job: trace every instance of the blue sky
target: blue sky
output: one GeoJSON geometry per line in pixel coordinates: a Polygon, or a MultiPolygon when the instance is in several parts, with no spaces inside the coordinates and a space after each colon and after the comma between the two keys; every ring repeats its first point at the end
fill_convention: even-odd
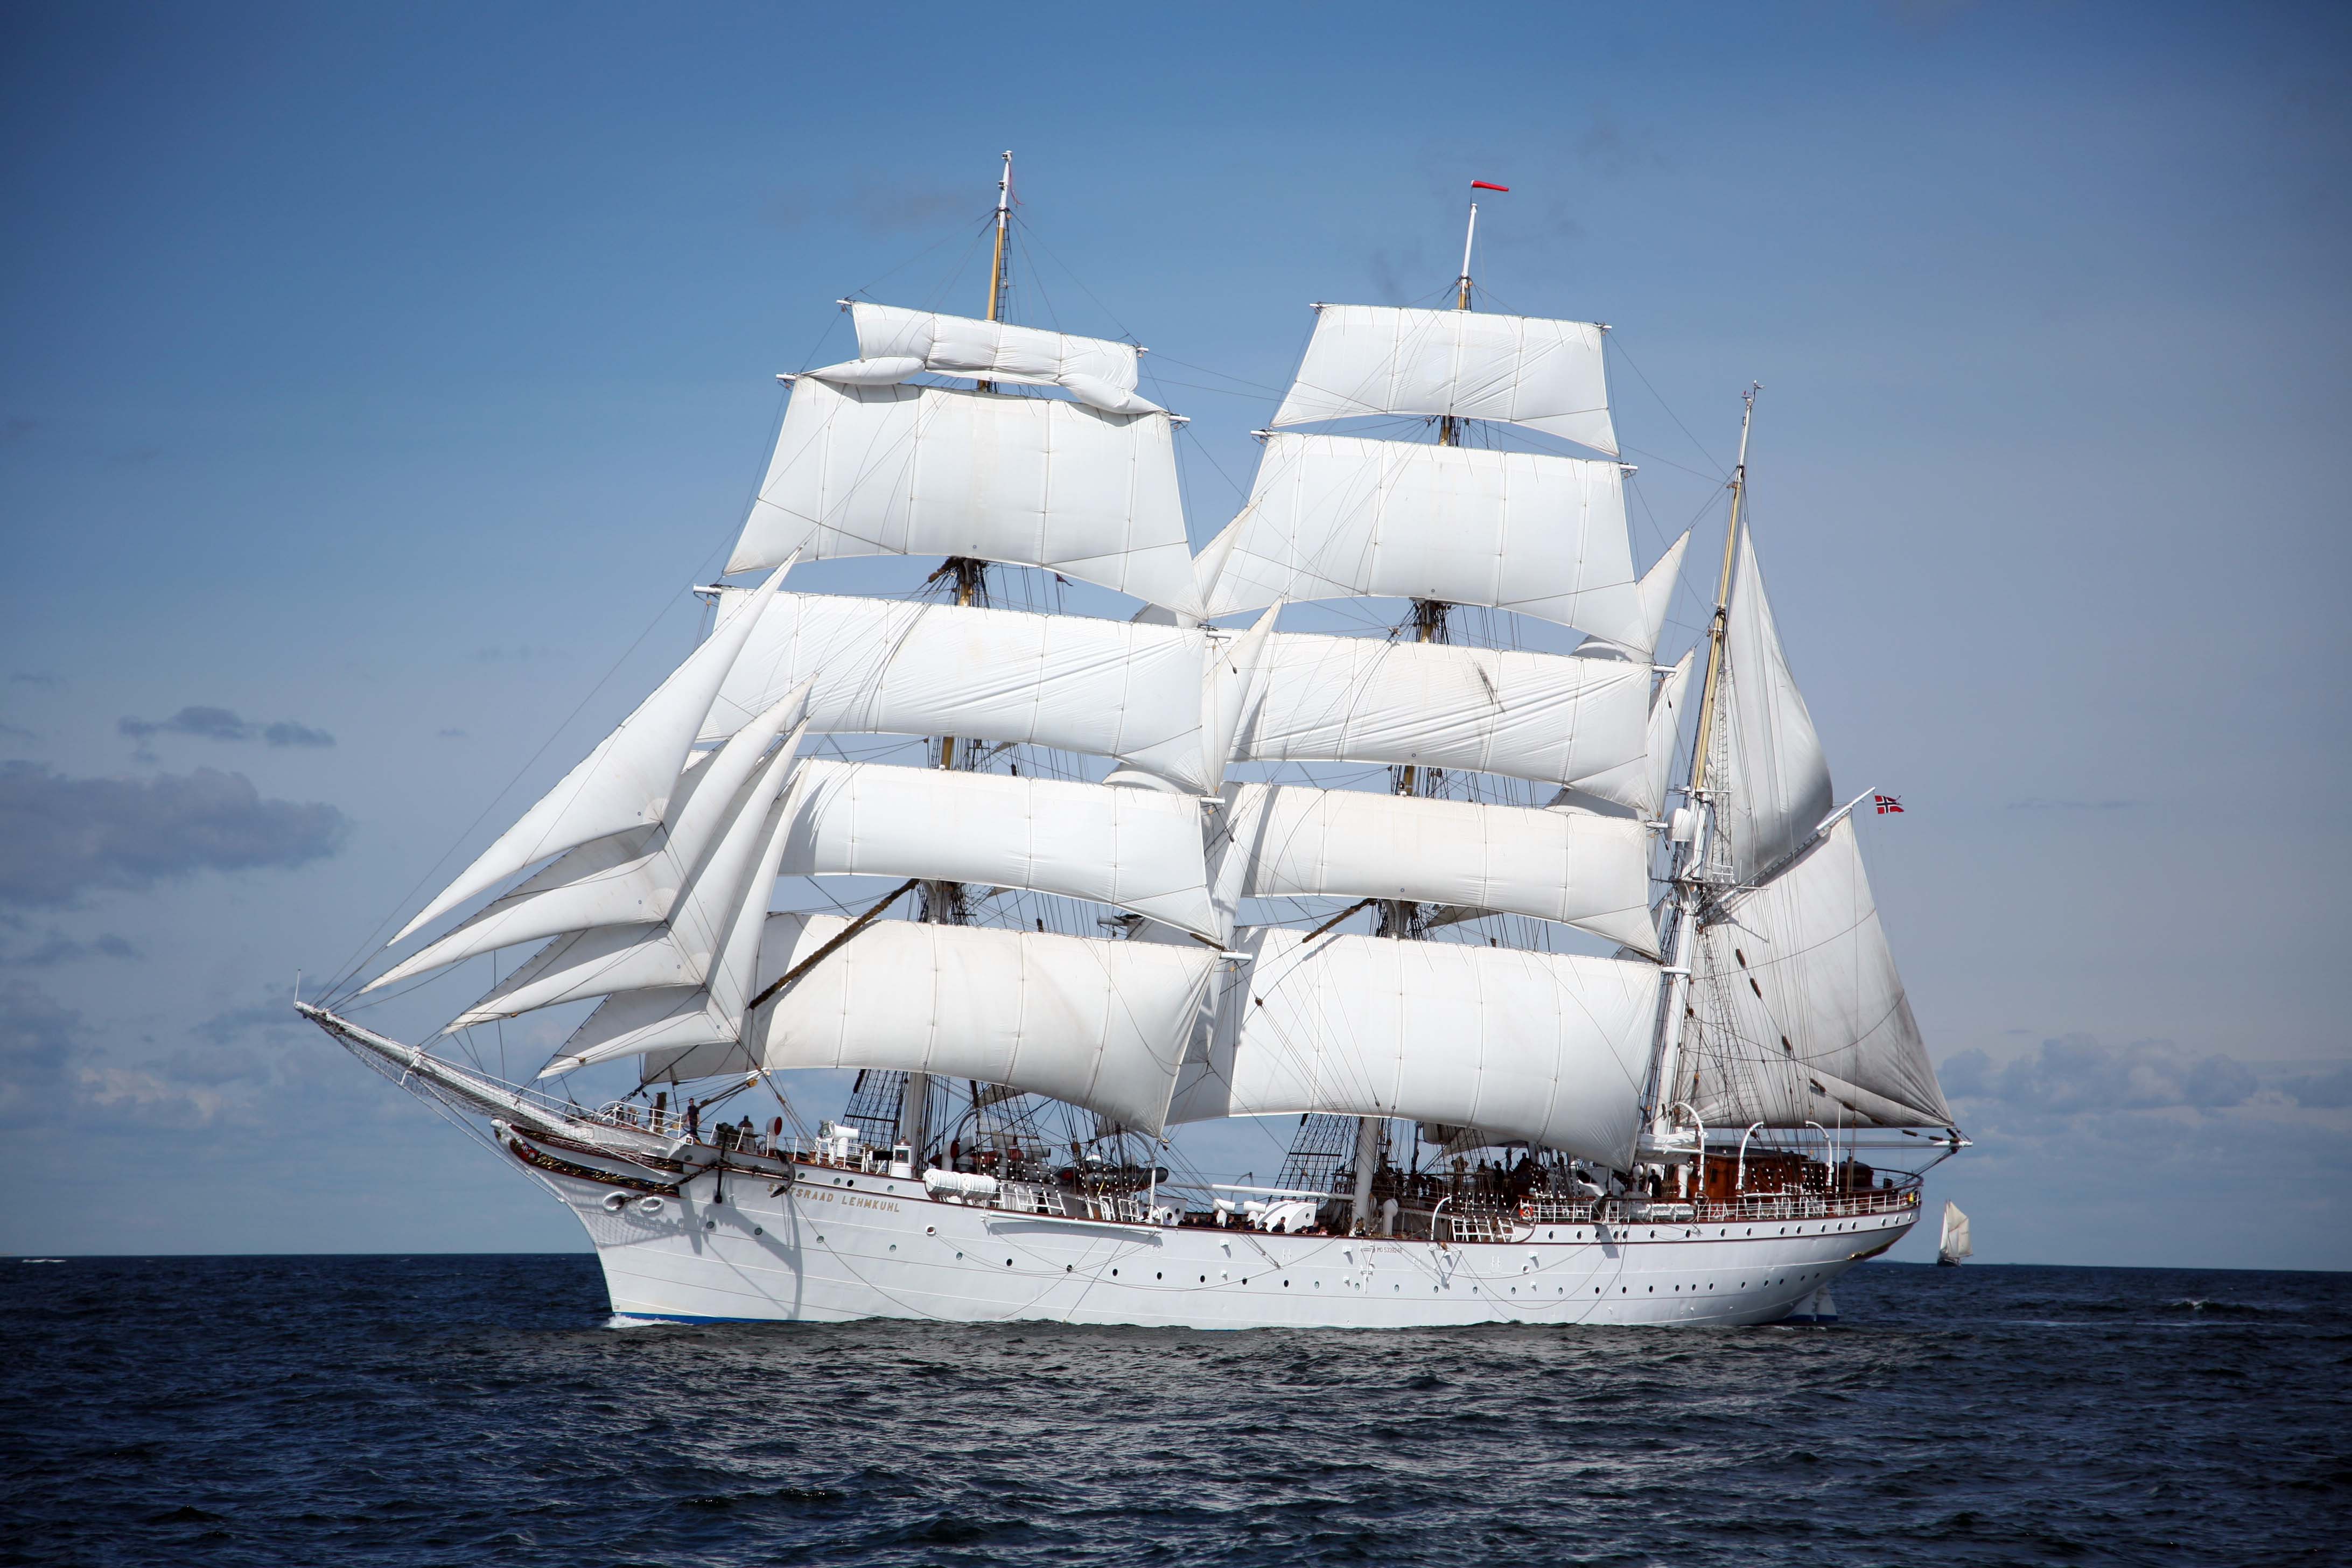
{"type": "MultiPolygon", "coordinates": [[[[773,374],[845,356],[841,294],[973,309],[996,152],[1017,150],[1026,235],[1013,300],[1018,320],[1139,338],[1186,435],[1187,503],[1197,538],[1224,520],[1319,300],[1415,300],[1451,279],[1467,179],[1511,184],[1482,217],[1481,279],[1494,306],[1611,321],[1643,558],[1710,503],[1747,380],[1761,379],[1754,515],[1784,630],[1843,789],[1891,788],[1911,810],[1870,826],[1865,847],[1917,1011],[1978,1148],[1937,1174],[1992,1260],[2352,1266],[2352,1050],[2327,985],[2326,893],[2351,868],[2327,787],[2346,766],[2343,501],[2349,26],[2332,9],[1916,5],[1760,7],[1047,8],[10,6],[0,12],[0,1116],[12,1203],[0,1247],[47,1252],[573,1247],[580,1237],[556,1208],[287,1018],[293,973],[339,968],[499,798],[524,805],[693,643],[695,582],[731,539],[781,405],[773,374]]],[[[814,587],[885,581],[845,564],[814,587]]]]}

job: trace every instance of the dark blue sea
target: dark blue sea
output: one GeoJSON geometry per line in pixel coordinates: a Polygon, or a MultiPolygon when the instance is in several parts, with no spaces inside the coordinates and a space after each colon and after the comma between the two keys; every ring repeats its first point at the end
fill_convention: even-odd
{"type": "Polygon", "coordinates": [[[1839,1284],[1837,1328],[1717,1331],[1460,1330],[1395,1334],[851,1326],[611,1327],[592,1258],[557,1256],[103,1259],[0,1264],[0,1560],[14,1563],[173,1564],[1472,1564],[2341,1563],[2352,1561],[2352,1275],[1867,1265],[1839,1284]]]}

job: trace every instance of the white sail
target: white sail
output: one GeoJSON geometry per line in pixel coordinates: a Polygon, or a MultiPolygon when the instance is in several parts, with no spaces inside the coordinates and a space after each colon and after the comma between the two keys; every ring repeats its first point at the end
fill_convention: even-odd
{"type": "Polygon", "coordinates": [[[1508,421],[1615,456],[1619,450],[1610,413],[1600,327],[1591,323],[1465,311],[1327,304],[1318,308],[1316,328],[1297,378],[1272,422],[1275,426],[1370,416],[1446,416],[1508,421]]]}
{"type": "Polygon", "coordinates": [[[861,358],[806,373],[811,376],[847,384],[887,386],[925,372],[999,382],[1062,386],[1086,404],[1115,414],[1157,412],[1160,406],[1137,395],[1139,350],[1127,343],[861,301],[852,306],[861,358]]]}
{"type": "Polygon", "coordinates": [[[1164,414],[1115,415],[1062,400],[909,385],[861,387],[803,378],[793,395],[766,479],[726,569],[730,574],[762,567],[798,552],[809,560],[882,554],[961,556],[1045,568],[1184,613],[1197,607],[1193,571],[1178,492],[1171,420],[1164,414]]]}
{"type": "MultiPolygon", "coordinates": [[[[1670,670],[1650,700],[1643,753],[1617,768],[1575,782],[1570,798],[1580,796],[1633,808],[1643,820],[1656,821],[1664,818],[1681,721],[1696,650],[1691,650],[1670,670]]],[[[1641,669],[1642,683],[1647,686],[1649,671],[1641,669]]]]}
{"type": "Polygon", "coordinates": [[[1948,1126],[1952,1121],[1888,946],[1861,858],[1855,827],[1847,817],[1769,882],[1728,899],[1724,918],[1702,930],[1696,966],[1700,1043],[1685,1051],[1685,1095],[1709,1125],[1839,1125],[1948,1126]]]}
{"type": "Polygon", "coordinates": [[[1940,1258],[1958,1261],[1972,1256],[1969,1220],[1955,1203],[1948,1201],[1944,1208],[1938,1252],[1940,1258]]]}
{"type": "Polygon", "coordinates": [[[1646,634],[1643,647],[1654,650],[1661,639],[1673,606],[1674,593],[1680,582],[1682,567],[1692,533],[1686,529],[1639,580],[1638,590],[1646,634]]]}
{"type": "Polygon", "coordinates": [[[1632,806],[1641,800],[1650,678],[1647,668],[1628,661],[1358,637],[1276,633],[1261,657],[1263,677],[1234,742],[1234,760],[1270,762],[1333,761],[1487,772],[1553,785],[1574,785],[1632,806]]]}
{"type": "MultiPolygon", "coordinates": [[[[868,927],[760,1010],[751,1037],[765,1068],[856,1068],[919,1071],[1011,1088],[1085,1107],[1138,1132],[1160,1133],[1188,1038],[1203,1006],[1215,955],[1199,945],[1114,941],[885,920],[868,927]]],[[[763,987],[807,958],[847,926],[838,916],[771,916],[761,970],[763,987]]],[[[677,1080],[741,1068],[744,1058],[721,1048],[649,1057],[643,1076],[677,1080]]]]}
{"type": "Polygon", "coordinates": [[[1193,628],[993,608],[825,595],[782,594],[762,616],[711,708],[702,738],[719,740],[803,680],[812,682],[808,720],[814,731],[960,736],[994,742],[1029,743],[1116,759],[1197,794],[1213,793],[1217,748],[1201,725],[1205,634],[1193,628]]]}
{"type": "Polygon", "coordinates": [[[1621,1167],[1627,1164],[1641,1119],[1642,1077],[1658,997],[1659,969],[1643,963],[1427,942],[1328,934],[1304,945],[1298,932],[1266,928],[1246,933],[1239,944],[1256,958],[1224,979],[1207,1037],[1186,1065],[1168,1120],[1179,1123],[1223,1117],[1328,1112],[1469,1125],[1621,1167]]]}
{"type": "Polygon", "coordinates": [[[1378,897],[1523,915],[1568,923],[1654,956],[1658,950],[1648,900],[1649,833],[1639,822],[1567,809],[1537,809],[1306,786],[1241,784],[1230,785],[1213,873],[1220,908],[1229,912],[1248,897],[1378,897]]]}
{"type": "Polygon", "coordinates": [[[790,793],[790,837],[781,867],[784,875],[857,874],[939,879],[1024,889],[1110,903],[1215,941],[1221,932],[1207,890],[1200,806],[1193,798],[1148,790],[965,771],[814,761],[804,763],[790,793]]]}
{"type": "Polygon", "coordinates": [[[787,550],[766,582],[717,624],[709,637],[625,721],[394,936],[395,944],[440,915],[538,860],[609,835],[660,823],[683,771],[686,758],[730,668],[793,562],[787,550]]]}
{"type": "Polygon", "coordinates": [[[550,943],[448,1026],[451,1030],[588,996],[653,988],[705,985],[745,900],[756,901],[764,911],[774,874],[757,883],[753,868],[768,857],[775,807],[796,763],[796,743],[780,749],[734,795],[722,829],[661,923],[602,926],[574,932],[550,943]]]}
{"type": "Polygon", "coordinates": [[[592,841],[567,852],[455,930],[362,988],[362,994],[484,952],[565,932],[658,921],[669,916],[678,892],[716,842],[739,791],[759,766],[770,744],[806,707],[805,683],[739,730],[718,752],[693,757],[674,791],[664,826],[638,828],[592,841]]]}
{"type": "Polygon", "coordinates": [[[1204,565],[1216,569],[1206,610],[1213,616],[1258,609],[1278,601],[1370,595],[1423,598],[1507,609],[1574,626],[1648,658],[1647,626],[1631,563],[1620,468],[1615,463],[1514,452],[1320,436],[1276,434],[1267,439],[1247,507],[1204,552],[1204,565]]]}
{"type": "Polygon", "coordinates": [[[1742,533],[1725,627],[1724,746],[1721,768],[1713,780],[1723,793],[1723,813],[1736,879],[1745,883],[1801,846],[1833,807],[1832,784],[1817,733],[1786,660],[1749,534],[1742,533]]]}

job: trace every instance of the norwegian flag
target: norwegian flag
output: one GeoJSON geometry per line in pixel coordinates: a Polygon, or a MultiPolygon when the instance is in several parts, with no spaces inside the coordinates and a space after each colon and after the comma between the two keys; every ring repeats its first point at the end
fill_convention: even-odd
{"type": "Polygon", "coordinates": [[[1877,815],[1901,814],[1905,809],[1899,798],[1883,794],[1876,794],[1874,797],[1877,815]]]}

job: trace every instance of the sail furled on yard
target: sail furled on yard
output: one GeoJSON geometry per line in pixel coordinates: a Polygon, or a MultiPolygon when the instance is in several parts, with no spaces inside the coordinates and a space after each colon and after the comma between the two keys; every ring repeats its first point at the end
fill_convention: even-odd
{"type": "Polygon", "coordinates": [[[716,626],[712,633],[628,718],[394,935],[394,943],[536,861],[607,836],[661,824],[683,773],[689,751],[732,664],[793,563],[790,550],[778,557],[772,575],[716,626]]]}
{"type": "Polygon", "coordinates": [[[963,557],[1048,569],[1183,613],[1197,608],[1193,570],[1179,499],[1171,417],[1163,413],[1113,414],[1066,400],[906,384],[863,386],[803,377],[794,388],[768,471],[726,571],[755,570],[799,552],[806,560],[889,554],[963,557]]]}
{"type": "MultiPolygon", "coordinates": [[[[825,733],[949,734],[996,742],[1026,743],[1116,759],[1198,794],[1213,794],[1222,760],[1202,724],[1206,635],[1195,628],[999,608],[840,595],[780,593],[750,637],[710,710],[702,738],[720,739],[785,691],[809,681],[811,729],[825,733]]],[[[726,605],[740,591],[721,594],[726,605]]]]}
{"type": "Polygon", "coordinates": [[[1650,679],[1647,668],[1621,659],[1570,657],[1503,649],[1320,635],[1276,633],[1259,659],[1260,676],[1235,740],[1234,760],[1263,762],[1347,762],[1487,772],[1557,786],[1576,785],[1633,805],[1639,784],[1612,783],[1621,770],[1640,768],[1644,756],[1650,679]]]}
{"type": "Polygon", "coordinates": [[[1506,421],[1616,456],[1619,450],[1609,406],[1601,328],[1596,324],[1477,312],[1324,304],[1296,380],[1272,422],[1275,427],[1362,416],[1418,416],[1506,421]]]}
{"type": "Polygon", "coordinates": [[[1159,405],[1137,395],[1139,350],[1127,343],[988,321],[860,301],[850,307],[859,343],[859,359],[807,372],[808,375],[845,385],[890,385],[926,373],[996,382],[1062,387],[1087,405],[1113,414],[1159,412],[1159,405]]]}
{"type": "Polygon", "coordinates": [[[1325,1112],[1468,1125],[1619,1166],[1627,1162],[1641,1119],[1641,1092],[1660,978],[1654,964],[1453,943],[1326,934],[1307,943],[1297,931],[1264,927],[1244,934],[1240,944],[1255,961],[1223,976],[1211,1018],[1180,1081],[1169,1121],[1181,1122],[1226,1117],[1325,1112]]]}
{"type": "Polygon", "coordinates": [[[1017,888],[1108,903],[1214,940],[1221,932],[1207,889],[1200,807],[1193,798],[1150,790],[973,772],[812,760],[801,767],[788,803],[791,830],[781,869],[785,876],[852,874],[937,879],[978,885],[1017,888]]]}
{"type": "Polygon", "coordinates": [[[1894,961],[1864,867],[1853,821],[1844,817],[1760,887],[1731,892],[1700,935],[1695,988],[1702,1043],[1685,1058],[1685,1095],[1710,1125],[1819,1125],[1947,1126],[1952,1120],[1894,961]]]}
{"type": "Polygon", "coordinates": [[[1567,923],[1654,956],[1657,942],[1648,904],[1649,832],[1637,821],[1567,809],[1530,808],[1308,786],[1241,783],[1228,785],[1213,872],[1219,905],[1230,917],[1242,898],[1373,897],[1526,916],[1567,923]]]}
{"type": "Polygon", "coordinates": [[[1722,752],[1709,781],[1721,792],[1722,813],[1735,879],[1745,883],[1794,852],[1829,815],[1833,805],[1831,779],[1818,735],[1790,668],[1764,587],[1751,533],[1742,533],[1725,622],[1722,752]]]}
{"type": "Polygon", "coordinates": [[[1478,448],[1279,433],[1267,437],[1251,496],[1242,513],[1202,552],[1203,590],[1211,616],[1259,609],[1278,601],[1391,595],[1502,608],[1570,626],[1649,657],[1647,626],[1630,556],[1621,468],[1612,462],[1478,448]]]}
{"type": "MultiPolygon", "coordinates": [[[[1204,1005],[1216,955],[1196,944],[1123,942],[963,926],[884,920],[866,928],[756,1013],[748,1046],[752,1064],[771,1069],[860,1068],[924,1072],[999,1085],[1084,1106],[1139,1132],[1159,1133],[1190,1036],[1204,1005]]],[[[848,922],[832,915],[777,914],[769,919],[761,984],[781,977],[843,931],[848,922]]],[[[745,1056],[718,1048],[648,1057],[646,1079],[681,1080],[744,1068],[745,1056]]]]}

